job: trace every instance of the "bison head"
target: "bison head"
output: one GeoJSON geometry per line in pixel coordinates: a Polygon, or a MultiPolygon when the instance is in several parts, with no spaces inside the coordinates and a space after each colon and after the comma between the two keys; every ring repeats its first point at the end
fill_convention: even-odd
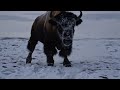
{"type": "Polygon", "coordinates": [[[59,37],[62,42],[62,45],[66,47],[68,47],[72,45],[72,43],[75,29],[74,31],[74,27],[79,25],[79,23],[80,25],[82,21],[81,16],[82,18],[82,13],[80,10],[80,15],[78,16],[70,12],[62,12],[56,16],[52,16],[52,14],[50,14],[51,19],[49,20],[49,24],[50,23],[55,26],[56,26],[56,29],[58,30],[56,30],[59,37]]]}

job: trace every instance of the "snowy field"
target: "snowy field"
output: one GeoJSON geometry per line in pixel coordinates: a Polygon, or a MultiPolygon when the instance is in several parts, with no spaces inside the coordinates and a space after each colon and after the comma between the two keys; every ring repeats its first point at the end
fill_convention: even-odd
{"type": "Polygon", "coordinates": [[[43,45],[39,42],[36,47],[36,48],[33,54],[33,59],[31,64],[27,64],[25,63],[28,52],[26,48],[29,36],[30,36],[30,29],[33,22],[35,18],[39,15],[45,12],[14,12],[10,11],[10,12],[5,11],[7,12],[0,11],[0,79],[120,79],[120,12],[106,12],[96,12],[98,11],[90,12],[84,11],[83,14],[83,23],[79,26],[75,28],[76,30],[74,38],[73,47],[73,51],[70,57],[69,58],[72,64],[72,67],[63,67],[62,63],[63,59],[57,55],[54,57],[55,61],[55,65],[53,67],[47,66],[45,53],[44,55],[43,50],[43,45]]]}

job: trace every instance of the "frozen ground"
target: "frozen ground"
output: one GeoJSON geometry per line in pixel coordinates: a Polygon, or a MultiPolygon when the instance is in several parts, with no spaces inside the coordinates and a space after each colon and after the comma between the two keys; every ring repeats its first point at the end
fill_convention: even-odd
{"type": "Polygon", "coordinates": [[[55,65],[56,66],[52,67],[47,66],[46,62],[46,58],[43,52],[42,44],[40,42],[36,47],[36,49],[33,55],[33,60],[31,64],[25,64],[25,60],[28,53],[26,49],[26,46],[28,39],[22,38],[2,38],[4,39],[0,39],[0,78],[3,79],[120,79],[120,39],[88,39],[78,39],[74,40],[73,51],[72,55],[69,58],[71,62],[72,60],[72,67],[63,67],[62,63],[63,59],[56,55],[55,58],[55,65]]]}
{"type": "Polygon", "coordinates": [[[107,13],[105,12],[83,12],[84,16],[83,17],[83,21],[84,21],[80,26],[75,28],[76,30],[74,38],[73,47],[73,51],[70,57],[69,58],[72,64],[72,67],[63,67],[62,63],[63,59],[57,55],[54,57],[55,61],[55,66],[53,67],[48,67],[46,61],[46,57],[43,52],[43,45],[39,42],[33,54],[33,59],[31,64],[25,64],[26,59],[28,52],[26,48],[29,36],[30,36],[30,29],[33,22],[35,18],[43,12],[20,12],[4,11],[6,12],[1,11],[0,14],[0,78],[3,79],[120,79],[120,12],[112,12],[112,11],[107,13]]]}

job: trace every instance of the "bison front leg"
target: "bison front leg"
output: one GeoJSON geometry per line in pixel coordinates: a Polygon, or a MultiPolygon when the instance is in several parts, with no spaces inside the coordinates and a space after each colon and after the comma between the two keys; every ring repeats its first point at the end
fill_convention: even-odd
{"type": "Polygon", "coordinates": [[[67,67],[71,67],[71,63],[68,58],[67,55],[68,57],[71,53],[72,48],[71,50],[71,48],[67,48],[67,49],[64,48],[62,49],[61,50],[59,53],[60,56],[64,58],[63,65],[63,66],[67,67]]]}
{"type": "Polygon", "coordinates": [[[44,45],[44,53],[46,54],[47,60],[47,65],[49,66],[53,66],[54,65],[54,61],[53,57],[57,52],[57,51],[54,46],[53,46],[49,44],[50,45],[46,44],[48,45],[44,45]]]}
{"type": "Polygon", "coordinates": [[[63,66],[67,67],[71,67],[71,63],[67,57],[67,56],[64,57],[63,66]]]}
{"type": "Polygon", "coordinates": [[[53,56],[47,55],[47,65],[50,66],[54,66],[54,61],[53,56]]]}
{"type": "Polygon", "coordinates": [[[36,45],[38,41],[30,39],[28,43],[27,48],[29,51],[29,53],[26,59],[26,63],[31,63],[32,59],[32,55],[36,45]]]}

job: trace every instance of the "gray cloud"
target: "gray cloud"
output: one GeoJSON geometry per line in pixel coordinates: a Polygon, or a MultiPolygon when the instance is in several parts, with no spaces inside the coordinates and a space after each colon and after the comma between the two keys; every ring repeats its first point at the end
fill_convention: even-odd
{"type": "Polygon", "coordinates": [[[120,19],[120,14],[118,13],[113,14],[115,13],[105,13],[107,14],[103,13],[101,14],[87,14],[83,15],[83,19],[90,19],[95,20],[108,19],[118,19],[116,20],[120,19]]]}
{"type": "Polygon", "coordinates": [[[0,20],[10,20],[23,21],[32,21],[34,20],[29,18],[17,16],[11,15],[0,15],[0,20]]]}
{"type": "MultiPolygon", "coordinates": [[[[83,12],[83,18],[82,16],[83,19],[92,20],[100,20],[109,19],[113,19],[120,20],[120,13],[98,13],[84,14],[83,12]]],[[[19,14],[18,16],[12,15],[0,15],[0,20],[11,20],[22,21],[26,22],[27,21],[34,21],[34,19],[25,17],[21,17],[19,14]]],[[[38,13],[24,13],[24,15],[35,15],[36,17],[42,14],[44,12],[40,13],[36,12],[38,13]]]]}
{"type": "Polygon", "coordinates": [[[41,11],[39,12],[35,13],[37,12],[30,12],[32,13],[28,12],[30,13],[24,13],[24,15],[37,15],[38,16],[45,13],[45,11],[41,11]]]}

